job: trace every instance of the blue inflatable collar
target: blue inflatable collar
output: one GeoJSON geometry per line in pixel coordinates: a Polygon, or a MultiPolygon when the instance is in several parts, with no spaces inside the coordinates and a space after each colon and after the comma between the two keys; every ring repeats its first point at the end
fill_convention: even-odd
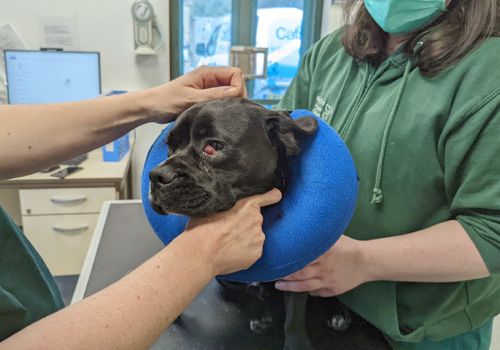
{"type": "MultiPolygon", "coordinates": [[[[357,176],[353,161],[347,148],[336,132],[327,124],[312,113],[305,110],[296,110],[291,115],[294,119],[310,115],[318,120],[319,126],[316,134],[303,141],[301,155],[290,157],[289,186],[281,202],[276,205],[263,209],[264,222],[263,229],[266,234],[263,256],[249,269],[219,277],[228,280],[242,282],[259,282],[276,280],[299,270],[325,253],[337,240],[347,227],[354,213],[357,194],[357,176]]],[[[188,220],[186,216],[172,215],[160,215],[153,210],[149,201],[149,171],[165,160],[166,150],[165,140],[174,123],[166,127],[150,148],[144,167],[142,177],[142,200],[145,213],[152,227],[163,243],[168,244],[183,231],[188,220]]]]}

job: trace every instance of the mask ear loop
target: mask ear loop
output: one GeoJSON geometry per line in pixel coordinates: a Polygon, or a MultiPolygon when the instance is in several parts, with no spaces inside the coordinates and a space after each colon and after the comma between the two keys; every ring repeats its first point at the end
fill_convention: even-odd
{"type": "Polygon", "coordinates": [[[424,46],[425,42],[424,38],[426,34],[425,32],[421,33],[410,41],[407,45],[413,45],[412,49],[411,47],[411,53],[414,55],[410,58],[413,59],[418,63],[418,59],[421,52],[424,46]]]}
{"type": "Polygon", "coordinates": [[[414,57],[417,57],[420,53],[423,48],[425,41],[425,37],[427,34],[427,29],[416,36],[410,41],[409,45],[413,45],[412,49],[411,47],[411,52],[413,53],[414,57]]]}
{"type": "Polygon", "coordinates": [[[424,44],[424,42],[422,41],[418,41],[412,51],[413,51],[413,53],[416,57],[419,54],[424,44]]]}

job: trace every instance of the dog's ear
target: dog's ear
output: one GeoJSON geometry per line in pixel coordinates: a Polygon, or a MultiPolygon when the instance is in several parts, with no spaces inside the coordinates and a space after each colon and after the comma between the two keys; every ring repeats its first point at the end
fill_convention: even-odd
{"type": "Polygon", "coordinates": [[[312,117],[303,117],[296,119],[292,119],[288,111],[269,111],[269,112],[266,118],[266,129],[271,142],[277,143],[285,148],[286,152],[286,156],[296,155],[300,153],[300,144],[299,140],[302,135],[306,136],[314,134],[318,127],[318,123],[316,119],[312,117]]]}

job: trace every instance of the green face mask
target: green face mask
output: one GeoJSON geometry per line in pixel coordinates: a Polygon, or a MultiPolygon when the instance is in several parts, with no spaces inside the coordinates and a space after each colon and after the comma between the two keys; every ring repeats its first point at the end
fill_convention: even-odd
{"type": "Polygon", "coordinates": [[[446,4],[445,0],[364,0],[365,7],[378,25],[386,32],[392,34],[403,34],[412,32],[430,23],[442,13],[446,8],[446,4]]]}

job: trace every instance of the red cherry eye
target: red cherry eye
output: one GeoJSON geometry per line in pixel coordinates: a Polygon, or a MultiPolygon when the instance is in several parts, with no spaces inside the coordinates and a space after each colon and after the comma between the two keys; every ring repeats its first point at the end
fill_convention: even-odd
{"type": "Polygon", "coordinates": [[[207,144],[204,149],[204,153],[210,156],[213,156],[214,155],[216,151],[214,147],[208,144],[207,144]]]}

